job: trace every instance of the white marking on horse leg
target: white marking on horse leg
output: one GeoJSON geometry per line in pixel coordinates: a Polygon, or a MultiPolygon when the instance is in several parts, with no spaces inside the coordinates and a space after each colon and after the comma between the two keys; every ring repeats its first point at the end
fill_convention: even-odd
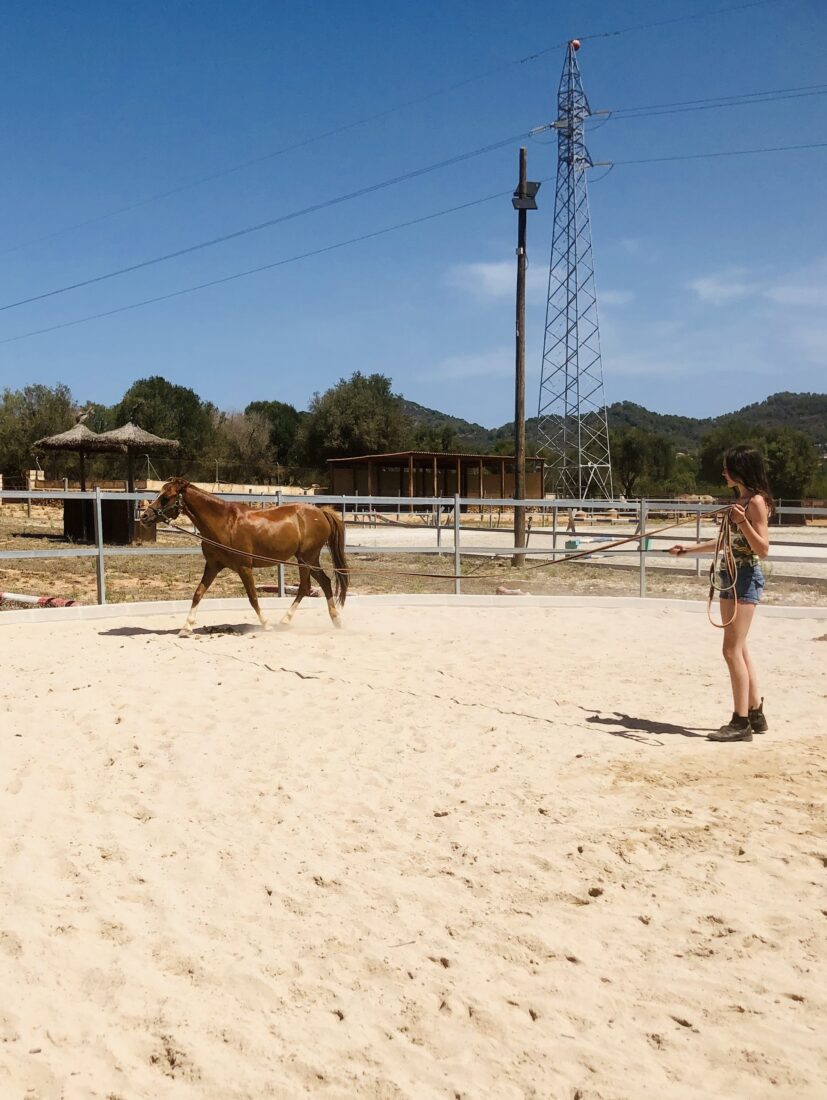
{"type": "Polygon", "coordinates": [[[289,626],[294,616],[300,602],[300,598],[296,598],[286,612],[281,620],[281,625],[289,626]]]}
{"type": "Polygon", "coordinates": [[[184,637],[192,635],[194,626],[196,619],[196,613],[197,603],[194,602],[191,607],[184,625],[178,635],[184,637]]]}
{"type": "Polygon", "coordinates": [[[333,625],[338,628],[341,628],[343,624],[342,621],[341,616],[335,604],[334,599],[331,598],[327,600],[328,608],[333,625]]]}

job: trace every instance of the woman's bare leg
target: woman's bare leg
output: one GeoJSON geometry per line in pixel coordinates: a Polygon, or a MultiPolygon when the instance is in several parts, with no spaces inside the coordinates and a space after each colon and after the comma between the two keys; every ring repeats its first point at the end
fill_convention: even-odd
{"type": "Polygon", "coordinates": [[[724,599],[720,601],[722,620],[725,624],[722,651],[730,675],[733,699],[733,709],[738,716],[746,717],[751,703],[751,685],[756,682],[754,669],[750,662],[746,645],[746,640],[754,615],[756,604],[738,602],[736,611],[736,601],[724,599]]]}

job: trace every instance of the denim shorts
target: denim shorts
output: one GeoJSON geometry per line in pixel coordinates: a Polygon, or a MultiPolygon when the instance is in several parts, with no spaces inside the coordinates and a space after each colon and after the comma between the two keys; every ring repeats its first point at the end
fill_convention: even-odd
{"type": "Polygon", "coordinates": [[[758,604],[764,592],[765,580],[760,564],[738,563],[734,591],[731,587],[732,579],[725,567],[721,568],[719,575],[719,583],[721,587],[719,594],[721,599],[731,599],[736,598],[740,602],[752,604],[758,604]]]}

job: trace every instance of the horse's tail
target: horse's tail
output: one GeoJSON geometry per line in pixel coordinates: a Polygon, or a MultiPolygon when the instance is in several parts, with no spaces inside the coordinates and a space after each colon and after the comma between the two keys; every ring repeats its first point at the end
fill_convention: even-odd
{"type": "Polygon", "coordinates": [[[327,541],[334,567],[334,587],[335,601],[339,607],[344,606],[349,585],[349,568],[345,552],[345,525],[343,520],[337,512],[326,507],[323,510],[331,530],[327,541]]]}

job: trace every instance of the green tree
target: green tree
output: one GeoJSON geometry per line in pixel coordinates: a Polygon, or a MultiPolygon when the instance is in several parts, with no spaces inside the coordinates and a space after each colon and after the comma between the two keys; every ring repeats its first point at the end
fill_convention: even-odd
{"type": "Polygon", "coordinates": [[[218,463],[220,479],[226,481],[251,482],[265,482],[269,480],[275,467],[275,458],[270,441],[270,425],[266,417],[259,413],[236,413],[222,414],[218,423],[215,457],[218,463]]]}
{"type": "Polygon", "coordinates": [[[634,428],[610,431],[610,448],[613,478],[625,497],[633,496],[646,474],[649,467],[650,453],[650,437],[641,429],[634,428]]]}
{"type": "Polygon", "coordinates": [[[724,452],[732,447],[745,444],[756,447],[764,456],[769,481],[776,499],[800,499],[819,470],[819,458],[816,448],[803,432],[787,427],[764,429],[738,421],[733,420],[715,428],[704,437],[700,454],[700,469],[703,480],[709,485],[720,486],[723,480],[721,473],[724,452]]]}
{"type": "Polygon", "coordinates": [[[192,389],[171,383],[159,375],[134,382],[113,410],[113,417],[117,427],[131,420],[147,431],[166,438],[177,439],[181,445],[180,454],[169,463],[183,468],[191,468],[193,464],[208,462],[215,450],[217,425],[215,407],[201,399],[192,389]]]}
{"type": "MultiPolygon", "coordinates": [[[[0,398],[0,472],[9,477],[18,478],[35,466],[32,445],[36,439],[68,430],[75,422],[73,398],[68,387],[59,383],[52,388],[39,384],[33,384],[16,391],[5,389],[0,398]]],[[[56,476],[60,476],[72,460],[72,455],[57,453],[49,462],[56,476]]]]}
{"type": "Polygon", "coordinates": [[[343,380],[323,394],[315,394],[298,433],[298,448],[303,465],[322,467],[328,458],[392,452],[406,449],[412,441],[412,425],[402,408],[400,399],[391,392],[391,379],[381,374],[364,375],[358,371],[348,380],[343,380]]]}
{"type": "Polygon", "coordinates": [[[733,419],[715,427],[704,435],[699,452],[699,479],[705,487],[720,493],[725,492],[726,488],[722,475],[723,454],[730,448],[737,445],[746,444],[762,449],[764,441],[762,432],[754,426],[742,420],[733,419]]]}
{"type": "Polygon", "coordinates": [[[806,435],[800,431],[790,428],[768,429],[765,437],[764,452],[768,475],[776,499],[799,499],[804,496],[808,486],[819,470],[820,462],[817,450],[806,435]]]}
{"type": "Polygon", "coordinates": [[[455,434],[453,429],[448,423],[441,426],[428,426],[420,424],[413,429],[412,440],[412,446],[419,450],[437,452],[452,452],[455,446],[455,434]]]}
{"type": "Polygon", "coordinates": [[[293,405],[279,401],[252,401],[245,409],[245,416],[260,415],[265,419],[268,425],[270,446],[274,453],[274,457],[283,465],[293,459],[297,433],[303,415],[293,405]]]}

